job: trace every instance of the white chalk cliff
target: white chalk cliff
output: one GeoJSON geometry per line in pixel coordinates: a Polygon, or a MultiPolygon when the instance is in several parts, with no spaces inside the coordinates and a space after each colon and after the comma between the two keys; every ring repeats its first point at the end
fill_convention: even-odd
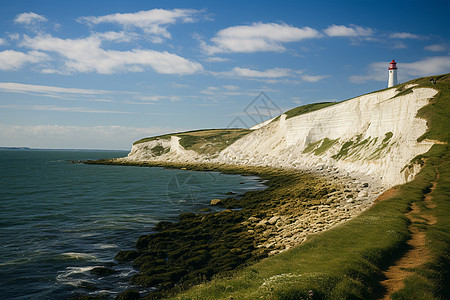
{"type": "Polygon", "coordinates": [[[179,138],[174,136],[164,139],[158,139],[133,145],[131,152],[124,160],[137,161],[208,162],[216,162],[234,164],[248,164],[313,170],[322,169],[370,177],[386,186],[401,184],[411,180],[420,171],[420,165],[411,163],[414,157],[428,151],[433,144],[429,141],[418,142],[417,139],[427,131],[426,120],[416,118],[418,110],[427,104],[437,91],[431,88],[413,88],[411,93],[402,93],[395,88],[391,88],[351,99],[316,111],[289,118],[284,114],[268,123],[257,126],[249,133],[215,155],[204,155],[192,150],[185,150],[179,143],[179,138]],[[158,153],[148,150],[157,147],[158,153]]]}

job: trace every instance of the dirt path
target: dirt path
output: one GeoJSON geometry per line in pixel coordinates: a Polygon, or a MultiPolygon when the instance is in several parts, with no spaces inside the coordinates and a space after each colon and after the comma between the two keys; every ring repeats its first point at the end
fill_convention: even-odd
{"type": "MultiPolygon", "coordinates": [[[[411,239],[407,242],[409,250],[383,273],[386,279],[381,282],[380,283],[386,292],[380,299],[391,299],[391,295],[396,291],[404,287],[404,279],[408,276],[412,274],[408,269],[415,268],[427,262],[430,258],[429,251],[426,246],[426,233],[424,229],[417,226],[417,223],[426,224],[426,226],[430,226],[436,223],[436,218],[423,212],[416,203],[412,203],[411,210],[406,215],[411,222],[409,226],[409,230],[411,234],[411,239]]],[[[433,183],[430,192],[424,195],[424,206],[428,208],[432,208],[436,206],[431,195],[436,186],[440,175],[437,175],[436,179],[433,183]]]]}

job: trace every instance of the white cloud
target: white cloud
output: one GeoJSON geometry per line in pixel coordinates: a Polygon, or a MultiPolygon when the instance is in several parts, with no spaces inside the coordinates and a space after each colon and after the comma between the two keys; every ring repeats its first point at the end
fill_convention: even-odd
{"type": "Polygon", "coordinates": [[[411,76],[425,76],[442,74],[450,72],[450,56],[438,56],[436,57],[429,57],[419,61],[410,63],[404,63],[398,64],[400,70],[404,70],[400,72],[404,72],[411,76]]]}
{"type": "Polygon", "coordinates": [[[369,28],[364,28],[359,26],[353,25],[346,26],[344,25],[331,25],[326,29],[324,30],[325,34],[331,37],[363,37],[372,36],[373,34],[373,30],[369,28]]]}
{"type": "Polygon", "coordinates": [[[405,43],[399,41],[395,41],[392,45],[392,43],[389,43],[393,49],[404,49],[408,47],[404,44],[405,43]]]}
{"type": "Polygon", "coordinates": [[[207,95],[213,95],[217,93],[220,93],[218,92],[222,90],[221,89],[220,87],[210,86],[206,88],[199,93],[201,93],[207,95]]]}
{"type": "MultiPolygon", "coordinates": [[[[29,94],[35,96],[42,96],[55,98],[59,100],[76,100],[102,102],[120,102],[128,104],[152,104],[160,100],[179,101],[186,98],[192,98],[195,96],[182,95],[184,96],[174,95],[143,95],[137,92],[117,91],[92,89],[70,88],[50,86],[25,84],[6,82],[0,82],[0,92],[5,92],[29,94]],[[128,100],[122,100],[125,93],[128,100]],[[136,101],[129,100],[131,99],[136,99],[136,101]]],[[[92,113],[125,113],[127,112],[110,111],[89,109],[82,107],[66,107],[44,106],[15,106],[7,105],[2,108],[17,109],[59,111],[66,111],[92,113]]]]}
{"type": "Polygon", "coordinates": [[[5,39],[4,38],[0,38],[0,46],[6,45],[7,43],[5,39]]]}
{"type": "Polygon", "coordinates": [[[217,98],[226,98],[230,96],[249,96],[254,97],[255,95],[255,91],[249,90],[241,90],[238,86],[230,85],[224,85],[222,86],[210,86],[201,91],[200,93],[208,96],[207,98],[210,100],[217,100],[217,98]]]}
{"type": "Polygon", "coordinates": [[[138,35],[134,33],[127,32],[121,31],[122,32],[107,31],[109,32],[98,33],[96,32],[92,34],[92,38],[96,38],[102,41],[106,41],[125,42],[129,42],[138,38],[138,35]]]}
{"type": "Polygon", "coordinates": [[[390,38],[395,39],[422,39],[422,37],[418,35],[406,32],[400,32],[398,33],[394,33],[389,36],[390,38]]]}
{"type": "Polygon", "coordinates": [[[144,137],[159,135],[171,132],[176,132],[183,131],[183,128],[154,127],[146,128],[118,126],[114,125],[110,126],[72,126],[50,125],[20,126],[0,124],[0,136],[1,146],[23,146],[39,148],[55,148],[78,149],[130,149],[133,142],[144,137]]]}
{"type": "Polygon", "coordinates": [[[432,45],[426,46],[425,49],[426,50],[434,52],[441,52],[446,51],[447,47],[445,44],[434,44],[432,45]]]}
{"type": "MultiPolygon", "coordinates": [[[[430,57],[414,62],[409,63],[397,62],[399,81],[405,81],[413,78],[448,73],[450,72],[450,56],[438,56],[436,57],[430,57]]],[[[356,75],[350,76],[349,80],[354,83],[363,83],[374,80],[377,81],[387,81],[388,75],[387,70],[390,62],[376,62],[369,65],[368,71],[366,75],[356,75]]]]}
{"type": "Polygon", "coordinates": [[[45,17],[32,12],[28,12],[30,13],[24,13],[17,15],[14,21],[16,23],[20,24],[31,25],[35,24],[39,22],[45,22],[48,20],[45,17]]]}
{"type": "Polygon", "coordinates": [[[364,83],[368,81],[386,81],[387,84],[387,80],[388,76],[387,69],[388,71],[389,62],[374,62],[369,65],[367,74],[363,75],[359,74],[360,75],[353,75],[348,78],[350,82],[359,84],[364,83]]]}
{"type": "Polygon", "coordinates": [[[109,74],[126,71],[131,72],[143,72],[147,66],[153,69],[158,73],[163,74],[192,74],[200,71],[203,69],[202,65],[166,51],[161,52],[153,50],[134,49],[130,51],[104,50],[101,46],[103,40],[119,39],[123,38],[121,34],[115,35],[110,33],[108,34],[95,34],[83,39],[64,39],[53,37],[49,35],[39,35],[33,38],[25,36],[22,45],[36,50],[58,53],[62,58],[64,65],[64,71],[69,72],[96,72],[102,74],[109,74]]]}
{"type": "Polygon", "coordinates": [[[222,75],[224,75],[232,77],[236,76],[237,77],[241,77],[264,78],[280,78],[290,76],[292,72],[292,70],[284,68],[277,68],[269,69],[262,71],[255,70],[247,68],[234,67],[231,71],[227,72],[219,73],[222,75]]]}
{"type": "Polygon", "coordinates": [[[227,90],[232,91],[238,90],[239,88],[238,86],[232,85],[223,85],[222,87],[227,90]]]}
{"type": "Polygon", "coordinates": [[[57,87],[53,86],[37,85],[26,84],[7,82],[0,82],[0,91],[5,92],[24,93],[28,93],[48,95],[74,94],[79,95],[101,95],[110,93],[114,93],[112,91],[88,89],[72,88],[57,87]]]}
{"type": "Polygon", "coordinates": [[[7,37],[12,41],[15,41],[20,39],[20,35],[17,33],[11,33],[10,35],[9,33],[7,37]]]}
{"type": "Polygon", "coordinates": [[[330,76],[328,75],[306,75],[306,74],[300,77],[305,81],[310,82],[317,82],[330,76]]]}
{"type": "Polygon", "coordinates": [[[217,53],[227,53],[234,52],[249,53],[267,51],[271,51],[280,52],[286,50],[282,43],[295,42],[310,38],[317,38],[321,36],[317,30],[309,27],[298,28],[286,24],[268,23],[253,23],[252,25],[236,26],[226,28],[221,30],[211,39],[212,45],[208,45],[204,42],[201,43],[202,48],[210,55],[217,53]]]}
{"type": "MultiPolygon", "coordinates": [[[[317,82],[326,78],[330,77],[330,75],[313,75],[303,74],[303,70],[295,70],[287,68],[275,68],[263,70],[261,71],[248,68],[235,67],[232,70],[224,72],[210,72],[216,76],[223,76],[233,78],[243,78],[252,80],[261,81],[272,84],[281,82],[287,84],[300,84],[302,80],[308,82],[317,82]]],[[[227,86],[222,86],[225,88],[227,86]]]]}
{"type": "Polygon", "coordinates": [[[171,10],[159,9],[151,9],[153,10],[141,11],[134,13],[119,13],[100,16],[88,16],[79,18],[79,21],[87,23],[91,25],[96,25],[102,23],[111,23],[120,25],[127,29],[132,28],[138,28],[144,31],[145,33],[157,36],[154,40],[156,42],[161,42],[163,38],[171,38],[171,34],[167,30],[167,25],[177,23],[175,22],[188,23],[197,21],[197,16],[201,11],[190,9],[175,9],[171,10]]]}
{"type": "MultiPolygon", "coordinates": [[[[162,100],[168,100],[172,102],[174,102],[182,100],[182,98],[181,96],[173,95],[154,95],[150,96],[142,96],[138,98],[143,101],[147,101],[156,102],[162,100]]],[[[143,104],[141,103],[136,103],[136,102],[132,104],[143,104]]]]}
{"type": "Polygon", "coordinates": [[[102,110],[92,109],[84,107],[69,107],[49,105],[0,105],[0,108],[5,109],[23,110],[42,111],[51,111],[70,112],[83,113],[106,114],[129,114],[129,112],[120,111],[102,110]]]}
{"type": "Polygon", "coordinates": [[[226,62],[230,60],[228,58],[216,57],[208,57],[204,59],[203,60],[203,61],[210,62],[226,62]]]}
{"type": "Polygon", "coordinates": [[[16,70],[20,68],[27,63],[36,63],[41,62],[48,59],[48,56],[44,53],[37,51],[30,51],[26,53],[12,50],[6,50],[1,52],[0,53],[0,70],[16,70]]]}

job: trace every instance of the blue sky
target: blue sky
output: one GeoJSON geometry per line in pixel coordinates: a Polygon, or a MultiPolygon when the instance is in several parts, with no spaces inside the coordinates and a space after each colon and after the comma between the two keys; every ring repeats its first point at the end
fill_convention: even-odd
{"type": "Polygon", "coordinates": [[[393,58],[398,62],[399,81],[403,82],[413,78],[450,72],[450,44],[449,27],[450,2],[445,1],[234,1],[2,1],[0,16],[0,146],[25,146],[43,148],[129,149],[132,142],[142,137],[177,131],[207,128],[227,128],[237,117],[250,127],[255,121],[245,113],[245,108],[263,91],[281,111],[314,102],[343,100],[387,87],[387,66],[393,58]]]}

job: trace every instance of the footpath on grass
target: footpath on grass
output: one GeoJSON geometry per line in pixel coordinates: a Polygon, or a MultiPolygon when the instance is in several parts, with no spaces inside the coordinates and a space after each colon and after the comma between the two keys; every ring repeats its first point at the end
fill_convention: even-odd
{"type": "MultiPolygon", "coordinates": [[[[408,250],[386,270],[382,272],[386,279],[381,282],[382,290],[384,293],[383,300],[391,299],[392,294],[404,288],[404,280],[409,276],[413,274],[412,269],[416,268],[423,265],[430,260],[430,251],[426,245],[426,231],[429,227],[434,225],[437,221],[436,217],[426,212],[420,208],[421,204],[415,202],[411,204],[411,210],[405,214],[411,224],[408,227],[412,237],[407,241],[408,250]]],[[[429,192],[424,195],[424,200],[423,204],[426,209],[436,208],[436,204],[433,200],[432,194],[437,185],[437,180],[439,180],[439,174],[436,168],[436,180],[432,182],[432,186],[429,192]]]]}

